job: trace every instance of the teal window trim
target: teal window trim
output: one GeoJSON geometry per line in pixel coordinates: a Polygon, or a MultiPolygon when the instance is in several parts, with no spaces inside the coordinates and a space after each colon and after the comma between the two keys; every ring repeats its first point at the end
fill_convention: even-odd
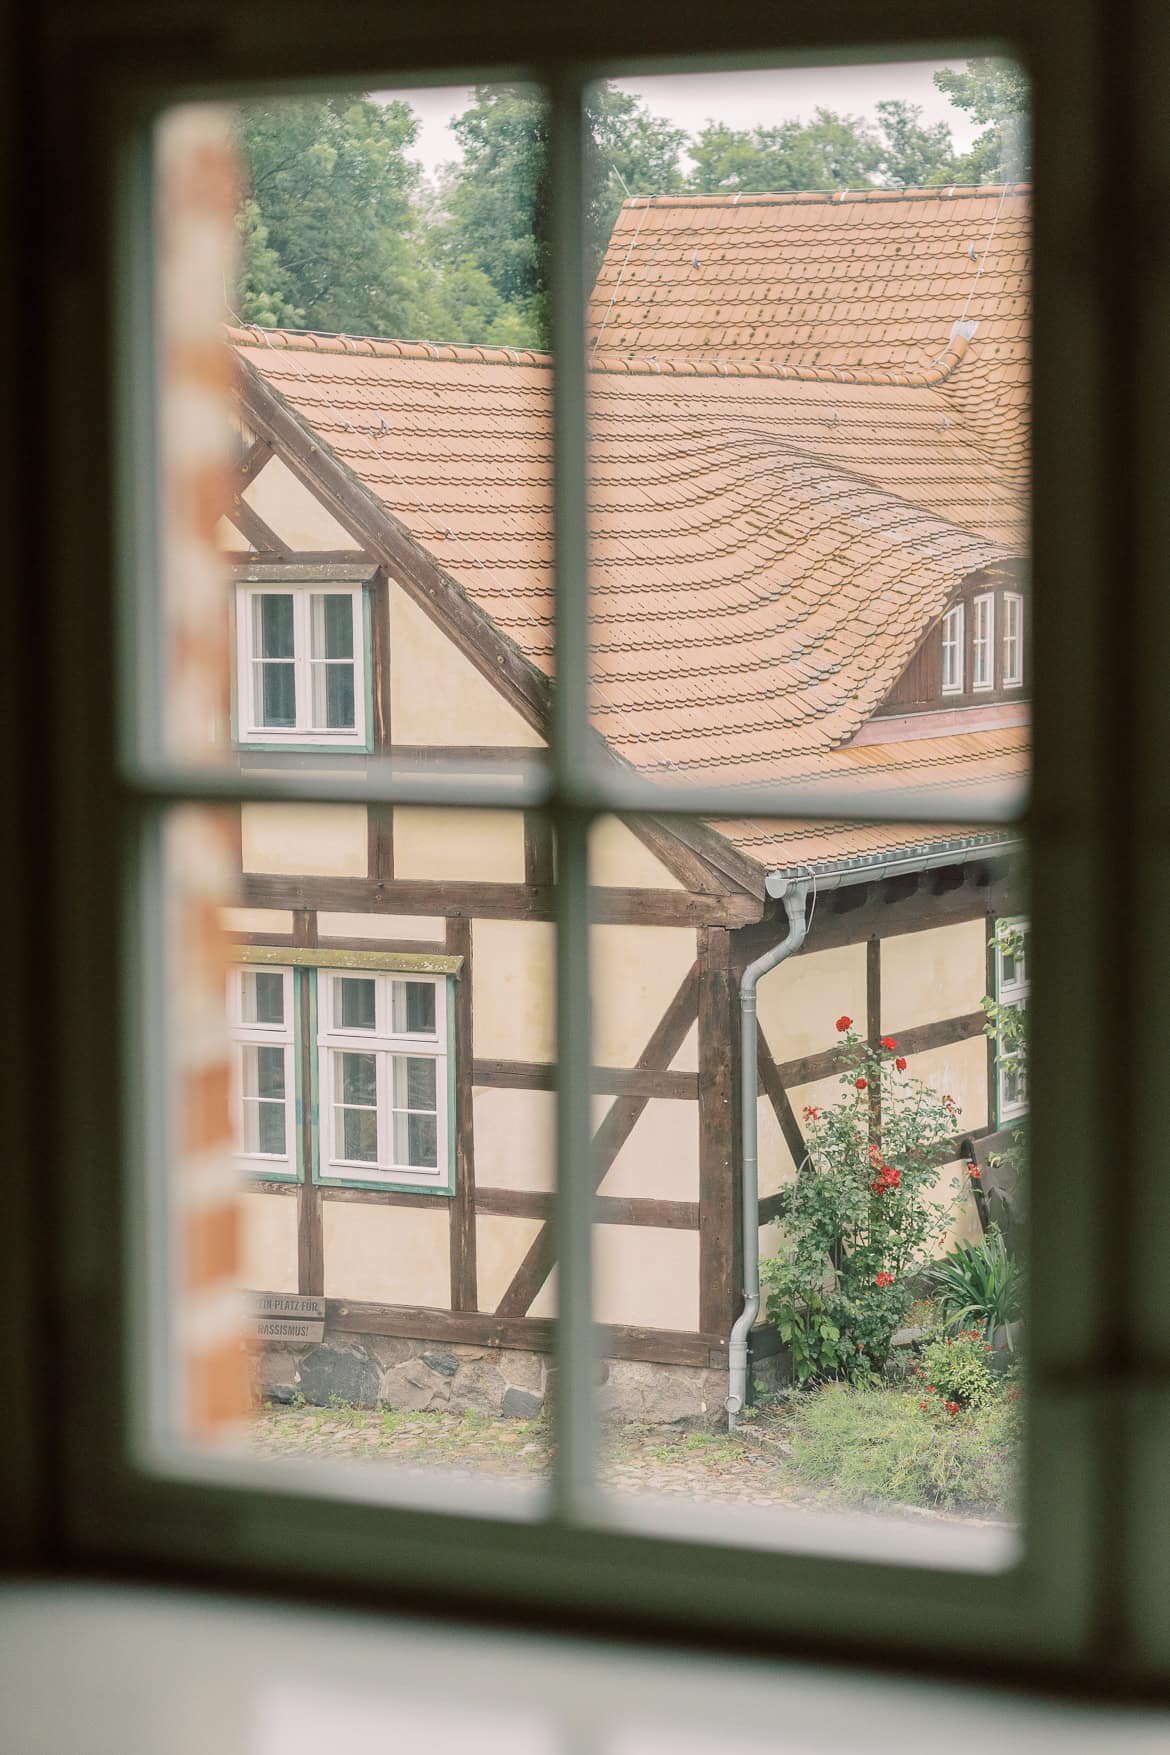
{"type": "MultiPolygon", "coordinates": [[[[380,960],[374,965],[344,962],[336,954],[312,952],[313,962],[303,971],[310,981],[311,1081],[311,1113],[313,1152],[310,1181],[318,1187],[407,1194],[448,1201],[456,1194],[456,1079],[460,1073],[455,1061],[455,981],[462,966],[463,958],[399,956],[395,953],[355,953],[360,957],[376,957],[380,960]],[[317,980],[318,968],[366,966],[397,968],[405,964],[407,972],[437,964],[454,965],[445,969],[429,967],[424,972],[445,974],[446,1010],[447,1175],[443,1183],[396,1182],[387,1179],[331,1177],[322,1174],[319,1096],[319,1062],[317,980]]],[[[238,947],[253,953],[262,951],[280,954],[280,947],[238,947]]]]}
{"type": "MultiPolygon", "coordinates": [[[[341,566],[320,579],[303,580],[293,577],[286,581],[290,590],[311,588],[313,584],[337,583],[355,585],[361,590],[364,698],[366,735],[362,743],[290,741],[271,743],[240,739],[239,732],[237,604],[239,588],[253,582],[236,571],[232,580],[232,609],[229,620],[230,706],[230,738],[233,751],[240,754],[253,753],[289,755],[320,754],[335,756],[368,756],[374,753],[372,610],[371,582],[368,577],[358,581],[334,578],[334,573],[344,573],[347,569],[341,566]]],[[[254,582],[277,583],[276,579],[265,578],[254,582]]]]}

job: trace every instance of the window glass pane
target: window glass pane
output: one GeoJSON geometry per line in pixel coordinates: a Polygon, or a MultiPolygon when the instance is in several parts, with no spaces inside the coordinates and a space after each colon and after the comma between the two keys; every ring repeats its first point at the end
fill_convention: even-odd
{"type": "Polygon", "coordinates": [[[354,666],[349,662],[315,662],[312,667],[314,726],[329,730],[353,729],[355,722],[354,666]]]}
{"type": "Polygon", "coordinates": [[[312,598],[312,657],[319,659],[341,659],[353,657],[353,601],[348,595],[334,594],[315,594],[312,598]]]}
{"type": "MultiPolygon", "coordinates": [[[[376,981],[371,977],[336,977],[334,981],[334,992],[338,1002],[337,1027],[345,1029],[360,1029],[373,1030],[376,1026],[376,981]]],[[[372,1057],[351,1057],[346,1058],[372,1059],[372,1057]]]]}
{"type": "Polygon", "coordinates": [[[396,1034],[419,1034],[434,1036],[436,1027],[436,989],[432,982],[395,981],[392,985],[393,992],[392,1011],[392,1028],[396,1034]]]}
{"type": "Polygon", "coordinates": [[[340,1069],[340,1099],[344,1104],[371,1105],[376,1104],[376,1074],[377,1056],[372,1053],[342,1053],[337,1056],[340,1069]]]}
{"type": "Polygon", "coordinates": [[[401,1109],[420,1109],[433,1111],[436,1107],[436,1061],[429,1057],[394,1057],[394,1106],[401,1109]]]}
{"type": "Polygon", "coordinates": [[[339,1111],[340,1130],[339,1155],[342,1159],[358,1162],[378,1162],[377,1138],[377,1120],[375,1112],[362,1109],[344,1108],[339,1111]]]}
{"type": "Polygon", "coordinates": [[[292,595],[266,593],[253,598],[257,627],[256,657],[263,659],[290,659],[294,657],[294,620],[292,595]]]}
{"type": "Polygon", "coordinates": [[[258,1046],[252,1051],[256,1056],[257,1072],[256,1080],[257,1094],[260,1098],[283,1099],[285,1095],[285,1052],[283,1047],[258,1046]]]}
{"type": "Polygon", "coordinates": [[[276,729],[296,727],[296,703],[295,672],[293,664],[264,662],[254,666],[257,693],[256,715],[259,725],[276,729]]]}
{"type": "Polygon", "coordinates": [[[242,971],[240,977],[242,996],[242,1021],[247,1024],[267,1024],[278,1026],[284,1024],[284,976],[276,972],[258,969],[242,971]]]}
{"type": "Polygon", "coordinates": [[[286,1151],[286,1110],[283,1102],[257,1101],[246,1099],[244,1103],[244,1133],[243,1150],[248,1153],[268,1154],[283,1157],[286,1151]]]}

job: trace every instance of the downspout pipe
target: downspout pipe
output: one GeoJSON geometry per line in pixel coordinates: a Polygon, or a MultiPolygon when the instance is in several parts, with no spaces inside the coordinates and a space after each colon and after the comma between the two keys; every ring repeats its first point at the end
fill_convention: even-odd
{"type": "Polygon", "coordinates": [[[729,1392],[726,1403],[730,1429],[735,1429],[746,1404],[749,1337],[760,1308],[758,1141],[758,1053],[757,986],[762,977],[801,949],[807,933],[806,904],[810,886],[807,881],[788,880],[781,894],[788,925],[787,937],[746,967],[740,981],[742,1244],[744,1307],[732,1329],[729,1342],[729,1392]]]}

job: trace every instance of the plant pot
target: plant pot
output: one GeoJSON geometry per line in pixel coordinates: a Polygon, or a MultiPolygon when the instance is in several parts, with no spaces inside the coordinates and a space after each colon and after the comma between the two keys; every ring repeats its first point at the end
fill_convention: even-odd
{"type": "Polygon", "coordinates": [[[1019,1350],[1023,1332],[1023,1319],[1018,1319],[1009,1324],[996,1327],[991,1334],[992,1345],[996,1352],[1004,1351],[1013,1353],[1019,1350]]]}

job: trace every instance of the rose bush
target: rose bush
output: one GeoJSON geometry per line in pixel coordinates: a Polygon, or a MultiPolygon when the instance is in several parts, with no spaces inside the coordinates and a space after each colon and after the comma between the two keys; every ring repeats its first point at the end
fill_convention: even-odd
{"type": "Polygon", "coordinates": [[[938,1167],[957,1128],[957,1105],[908,1073],[892,1036],[872,1047],[858,1036],[849,1017],[836,1020],[844,1050],[841,1099],[831,1106],[805,1109],[807,1155],[800,1167],[779,1221],[785,1239],[780,1254],[762,1264],[767,1315],[790,1350],[801,1384],[838,1379],[856,1382],[872,1380],[886,1362],[893,1338],[914,1299],[907,1278],[944,1238],[954,1211],[954,1198],[938,1200],[938,1167]]]}

